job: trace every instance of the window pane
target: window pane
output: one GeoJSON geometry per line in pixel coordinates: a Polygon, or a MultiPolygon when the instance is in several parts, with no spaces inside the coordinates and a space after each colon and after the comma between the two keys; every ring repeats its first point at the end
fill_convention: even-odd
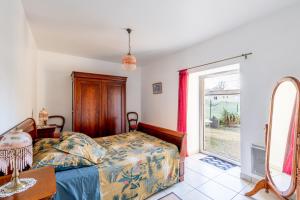
{"type": "Polygon", "coordinates": [[[206,93],[211,91],[230,90],[239,90],[240,88],[240,78],[239,74],[229,74],[231,75],[226,75],[214,77],[206,78],[205,81],[205,91],[206,93]]]}
{"type": "Polygon", "coordinates": [[[204,125],[205,123],[204,132],[204,150],[211,153],[219,155],[236,161],[240,161],[240,96],[239,91],[240,87],[239,80],[239,74],[233,74],[229,75],[224,75],[222,76],[205,78],[204,81],[205,86],[204,107],[204,125]]]}

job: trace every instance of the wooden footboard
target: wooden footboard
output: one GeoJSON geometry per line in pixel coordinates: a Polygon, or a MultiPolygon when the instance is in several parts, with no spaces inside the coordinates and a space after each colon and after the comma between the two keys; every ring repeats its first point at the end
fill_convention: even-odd
{"type": "Polygon", "coordinates": [[[180,165],[179,180],[182,181],[184,180],[184,164],[186,152],[185,153],[186,149],[184,140],[186,140],[186,135],[180,132],[175,131],[159,127],[158,127],[143,123],[139,123],[138,126],[137,130],[148,134],[152,136],[156,137],[160,139],[173,144],[177,146],[179,150],[180,154],[180,165]]]}

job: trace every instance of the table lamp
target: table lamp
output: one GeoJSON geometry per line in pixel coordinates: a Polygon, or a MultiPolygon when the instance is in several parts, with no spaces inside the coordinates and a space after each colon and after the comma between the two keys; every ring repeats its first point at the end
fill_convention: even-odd
{"type": "Polygon", "coordinates": [[[45,108],[41,108],[43,109],[39,112],[39,125],[44,126],[48,125],[47,124],[48,118],[48,113],[46,109],[45,108]]]}
{"type": "Polygon", "coordinates": [[[0,187],[0,197],[6,197],[12,195],[16,193],[22,192],[33,186],[36,182],[36,180],[32,178],[27,178],[19,179],[19,171],[22,171],[27,165],[32,166],[32,140],[31,136],[27,133],[21,131],[10,132],[4,135],[0,140],[0,169],[3,173],[8,174],[8,170],[13,171],[11,181],[5,184],[0,187]]]}

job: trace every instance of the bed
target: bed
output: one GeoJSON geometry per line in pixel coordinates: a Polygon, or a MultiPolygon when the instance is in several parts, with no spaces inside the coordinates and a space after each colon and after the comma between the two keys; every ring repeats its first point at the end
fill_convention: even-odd
{"type": "MultiPolygon", "coordinates": [[[[184,145],[185,135],[178,132],[150,125],[143,123],[139,123],[136,132],[125,133],[113,136],[92,139],[103,147],[105,152],[101,158],[101,161],[93,165],[80,168],[75,168],[65,169],[61,171],[57,170],[56,174],[57,184],[57,193],[54,199],[101,199],[106,200],[110,199],[114,200],[123,199],[144,199],[180,181],[184,181],[184,157],[185,159],[184,145]]],[[[30,133],[35,140],[36,138],[36,129],[34,119],[27,119],[16,127],[30,133]]],[[[70,132],[65,135],[71,135],[74,133],[70,132]]]]}

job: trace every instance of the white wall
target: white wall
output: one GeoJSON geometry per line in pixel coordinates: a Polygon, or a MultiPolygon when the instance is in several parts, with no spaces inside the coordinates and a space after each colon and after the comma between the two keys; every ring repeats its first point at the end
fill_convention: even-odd
{"type": "Polygon", "coordinates": [[[1,0],[0,3],[0,133],[2,133],[16,124],[28,117],[32,116],[32,109],[35,113],[36,107],[36,56],[37,52],[35,43],[30,29],[27,23],[22,4],[20,0],[1,0]]]}
{"type": "Polygon", "coordinates": [[[56,114],[66,116],[66,121],[65,130],[71,130],[72,126],[72,84],[71,75],[72,71],[95,73],[123,76],[128,77],[127,84],[127,91],[126,108],[127,112],[134,111],[141,113],[141,70],[139,67],[134,71],[124,71],[119,63],[114,63],[74,56],[50,52],[44,51],[39,51],[38,62],[38,73],[37,88],[38,95],[37,102],[37,106],[39,110],[44,107],[48,110],[49,114],[56,114]]]}
{"type": "Polygon", "coordinates": [[[256,21],[227,33],[172,55],[148,64],[142,71],[142,109],[143,121],[173,129],[176,129],[177,113],[178,75],[177,70],[183,67],[197,65],[223,58],[237,55],[246,52],[251,52],[255,53],[246,61],[240,60],[235,60],[230,63],[241,62],[241,139],[241,154],[242,174],[251,175],[251,161],[250,148],[251,144],[264,145],[264,125],[267,121],[269,100],[271,95],[272,89],[277,80],[286,75],[291,75],[300,79],[300,58],[299,54],[300,50],[300,5],[298,4],[266,18],[256,21]],[[158,81],[162,81],[163,85],[163,94],[157,95],[152,94],[151,84],[158,81]]]}

